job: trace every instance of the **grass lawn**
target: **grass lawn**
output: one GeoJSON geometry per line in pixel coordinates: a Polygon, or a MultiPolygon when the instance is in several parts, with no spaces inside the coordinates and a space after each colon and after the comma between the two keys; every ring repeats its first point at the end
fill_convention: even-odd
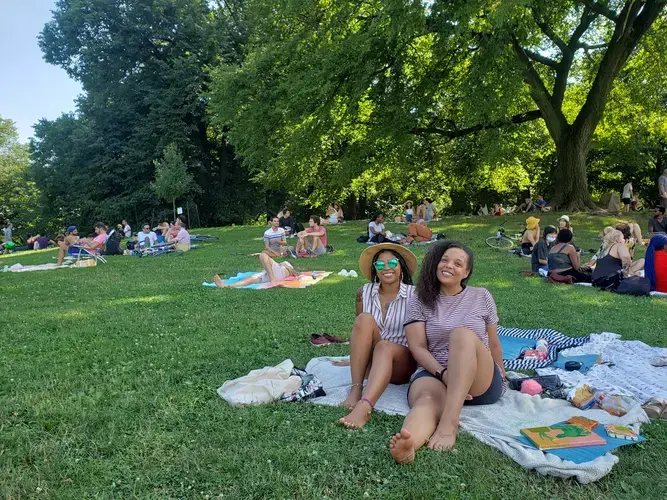
{"type": "MultiPolygon", "coordinates": [[[[0,498],[46,497],[61,498],[116,497],[346,498],[369,497],[570,498],[667,497],[667,424],[659,423],[642,428],[649,441],[617,451],[620,461],[606,478],[587,486],[526,471],[500,453],[462,433],[452,454],[420,451],[412,466],[396,466],[388,452],[388,438],[400,429],[402,418],[376,413],[363,431],[347,431],[336,424],[344,409],[287,403],[233,409],[217,396],[216,389],[226,380],[290,357],[301,368],[314,356],[347,354],[347,346],[312,347],[308,342],[311,333],[324,331],[348,338],[354,315],[355,292],[364,280],[332,276],[312,288],[259,291],[205,289],[200,284],[217,273],[227,274],[258,269],[257,259],[236,254],[260,250],[263,227],[210,229],[221,240],[185,255],[148,258],[116,257],[96,268],[1,274],[0,284],[0,498]]],[[[530,267],[530,261],[486,248],[483,239],[494,233],[498,218],[451,217],[432,227],[472,246],[476,260],[471,285],[487,287],[495,297],[502,325],[516,327],[551,327],[573,336],[609,330],[657,346],[667,346],[664,320],[667,315],[667,299],[618,296],[583,287],[553,286],[518,274],[530,267]]],[[[365,247],[354,240],[365,228],[360,221],[329,229],[336,254],[296,262],[298,270],[356,269],[359,254],[365,247]]],[[[615,219],[583,216],[573,217],[576,243],[585,249],[598,247],[597,232],[615,219]]],[[[54,262],[54,251],[4,257],[5,264],[54,262]]],[[[508,217],[509,232],[520,229],[521,217],[508,217]]],[[[416,254],[420,260],[428,247],[417,247],[416,254]]],[[[636,217],[644,230],[648,215],[636,217]]],[[[389,224],[389,229],[398,232],[402,226],[389,224]]],[[[555,214],[542,219],[554,224],[555,214]]]]}

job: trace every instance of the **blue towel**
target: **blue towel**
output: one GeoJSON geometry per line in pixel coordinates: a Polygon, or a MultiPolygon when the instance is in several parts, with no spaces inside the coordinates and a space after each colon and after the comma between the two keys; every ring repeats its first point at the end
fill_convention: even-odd
{"type": "MultiPolygon", "coordinates": [[[[232,285],[244,279],[258,274],[258,272],[246,272],[242,273],[239,273],[235,276],[222,281],[227,285],[232,285]]],[[[239,288],[256,289],[260,287],[261,283],[254,284],[248,285],[241,287],[236,287],[239,288]]],[[[203,282],[202,286],[206,287],[217,288],[216,283],[203,282]]]]}
{"type": "MultiPolygon", "coordinates": [[[[631,441],[609,437],[603,425],[601,424],[593,430],[595,433],[602,437],[607,441],[606,445],[559,449],[546,451],[545,452],[559,457],[564,460],[568,460],[577,464],[587,463],[605,455],[608,452],[623,446],[634,444],[647,440],[640,436],[638,441],[631,441]]],[[[533,448],[537,448],[529,439],[522,435],[516,438],[523,443],[533,448]]]]}
{"type": "Polygon", "coordinates": [[[559,352],[558,358],[552,365],[552,367],[561,369],[565,370],[565,363],[569,361],[578,361],[583,363],[582,367],[578,371],[582,373],[585,373],[596,364],[600,356],[596,354],[587,355],[573,356],[565,356],[559,352]]]}
{"type": "Polygon", "coordinates": [[[506,328],[498,325],[498,335],[520,339],[527,343],[532,342],[533,346],[538,338],[546,338],[549,344],[548,353],[548,358],[544,360],[530,359],[505,359],[504,365],[507,370],[533,370],[551,365],[558,357],[558,351],[568,348],[582,345],[590,341],[590,336],[573,338],[551,329],[526,329],[506,328]]]}
{"type": "Polygon", "coordinates": [[[518,359],[520,354],[527,349],[534,349],[536,344],[536,339],[525,338],[504,336],[505,335],[499,335],[499,339],[501,344],[504,360],[514,360],[518,359]]]}

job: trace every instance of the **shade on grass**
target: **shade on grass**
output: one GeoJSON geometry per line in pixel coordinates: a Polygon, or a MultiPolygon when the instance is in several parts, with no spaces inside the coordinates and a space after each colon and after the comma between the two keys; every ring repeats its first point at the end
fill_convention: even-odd
{"type": "MultiPolygon", "coordinates": [[[[618,451],[621,461],[610,475],[592,486],[538,476],[525,471],[498,452],[462,434],[453,453],[420,452],[413,466],[395,466],[388,453],[388,437],[400,428],[402,418],[376,414],[362,432],[343,430],[336,423],[344,410],[303,404],[281,404],[231,409],[214,392],[225,380],[289,358],[302,367],[312,356],[347,354],[347,346],[310,347],[310,334],[324,331],[347,338],[354,315],[354,295],[363,280],[332,276],[314,288],[265,291],[204,289],[200,284],[218,272],[228,276],[259,267],[257,259],[234,254],[260,250],[261,227],[212,230],[221,240],[185,255],[148,258],[117,257],[96,268],[0,275],[0,497],[47,495],[55,498],[112,497],[190,497],[223,495],[232,498],[265,497],[369,497],[586,498],[629,496],[660,497],[658,489],[667,483],[664,465],[667,454],[667,424],[644,426],[647,443],[618,451]]],[[[488,287],[495,297],[502,325],[527,328],[550,327],[574,336],[609,330],[655,345],[666,346],[664,322],[667,306],[665,299],[622,297],[582,287],[556,286],[518,275],[531,261],[486,249],[483,238],[495,232],[498,219],[455,217],[433,225],[433,229],[470,244],[477,258],[471,285],[488,287]]],[[[298,270],[355,268],[358,255],[365,247],[354,240],[365,228],[361,222],[327,229],[337,253],[313,260],[297,260],[298,270]]],[[[584,248],[597,248],[596,233],[614,219],[573,217],[577,243],[584,248]]],[[[41,252],[14,258],[0,257],[7,264],[51,262],[56,253],[41,252]]],[[[508,232],[520,229],[520,217],[509,217],[508,232]]],[[[428,248],[418,247],[415,251],[420,260],[428,248]]],[[[404,226],[389,224],[389,229],[398,233],[404,226]]],[[[553,213],[542,221],[554,223],[557,216],[553,213]]]]}

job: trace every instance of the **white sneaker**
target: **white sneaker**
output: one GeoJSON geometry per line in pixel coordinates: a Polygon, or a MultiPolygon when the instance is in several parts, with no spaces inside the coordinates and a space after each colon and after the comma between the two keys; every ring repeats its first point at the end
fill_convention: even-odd
{"type": "Polygon", "coordinates": [[[344,269],[342,269],[338,274],[338,276],[342,276],[345,277],[349,276],[348,271],[344,269]]]}
{"type": "Polygon", "coordinates": [[[350,270],[347,275],[350,277],[357,278],[358,276],[357,272],[353,270],[350,270]]]}

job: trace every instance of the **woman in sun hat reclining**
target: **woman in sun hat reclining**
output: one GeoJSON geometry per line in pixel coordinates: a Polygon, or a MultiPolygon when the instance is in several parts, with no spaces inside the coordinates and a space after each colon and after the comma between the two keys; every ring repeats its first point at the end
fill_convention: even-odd
{"type": "Polygon", "coordinates": [[[466,285],[473,271],[473,254],[469,248],[455,240],[434,244],[424,259],[415,295],[409,302],[405,330],[410,351],[421,368],[413,375],[408,394],[408,401],[411,409],[404,421],[401,431],[390,439],[390,452],[398,463],[412,463],[416,451],[426,444],[433,450],[446,450],[452,448],[456,441],[460,413],[463,405],[486,405],[495,403],[504,391],[504,375],[502,349],[497,333],[498,317],[494,300],[488,290],[466,285]]]}
{"type": "Polygon", "coordinates": [[[417,366],[408,348],[403,326],[408,302],[413,295],[412,276],[417,270],[417,260],[413,253],[401,246],[393,243],[380,243],[362,251],[359,262],[361,272],[370,281],[358,290],[356,300],[356,315],[350,340],[350,363],[352,386],[348,397],[341,405],[352,411],[339,422],[349,428],[361,428],[368,422],[374,405],[389,383],[406,384],[417,366]],[[363,383],[366,376],[368,381],[364,390],[363,383]]]}

